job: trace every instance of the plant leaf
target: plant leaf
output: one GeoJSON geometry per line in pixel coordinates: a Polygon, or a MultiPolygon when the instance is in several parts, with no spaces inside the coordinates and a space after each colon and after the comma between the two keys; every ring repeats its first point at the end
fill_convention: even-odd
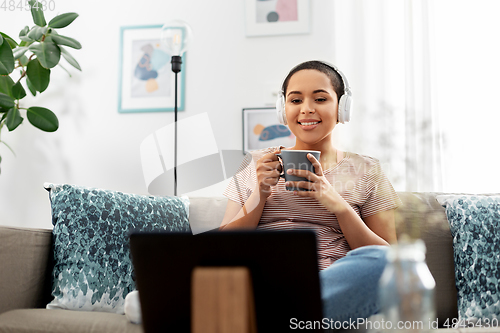
{"type": "MultiPolygon", "coordinates": [[[[33,40],[27,36],[21,36],[20,38],[22,42],[29,43],[29,42],[33,42],[33,40]]],[[[22,46],[24,46],[23,44],[22,46]]]]}
{"type": "Polygon", "coordinates": [[[78,62],[74,58],[66,49],[61,46],[60,49],[61,49],[61,53],[65,60],[71,65],[77,69],[81,71],[81,68],[78,62]]]}
{"type": "Polygon", "coordinates": [[[0,45],[3,44],[4,40],[2,36],[0,34],[0,45]]]}
{"type": "Polygon", "coordinates": [[[76,13],[64,13],[66,14],[62,14],[55,17],[49,22],[48,26],[54,28],[58,29],[59,28],[63,28],[67,26],[73,22],[79,15],[76,13]]]}
{"type": "Polygon", "coordinates": [[[59,45],[63,45],[71,47],[75,49],[81,49],[82,47],[80,43],[76,40],[72,38],[66,36],[58,35],[51,35],[52,39],[53,42],[59,45]]]}
{"type": "MultiPolygon", "coordinates": [[[[43,67],[40,63],[38,58],[30,61],[27,66],[27,75],[29,80],[32,87],[36,91],[43,92],[48,86],[50,82],[50,70],[43,67]]],[[[32,91],[28,84],[28,88],[32,91]]]]}
{"type": "Polygon", "coordinates": [[[27,109],[27,116],[30,123],[34,126],[44,131],[49,132],[53,132],[58,129],[59,123],[57,117],[53,112],[48,109],[41,107],[31,107],[27,109]]]}
{"type": "Polygon", "coordinates": [[[14,59],[18,59],[22,57],[27,52],[28,48],[29,47],[18,47],[13,50],[13,55],[14,59]]]}
{"type": "Polygon", "coordinates": [[[14,107],[9,110],[7,114],[6,121],[7,128],[11,131],[15,130],[22,122],[23,120],[17,107],[14,107]]]}
{"type": "Polygon", "coordinates": [[[71,73],[60,63],[57,65],[59,66],[65,71],[66,71],[70,78],[71,77],[72,77],[71,73]]]}
{"type": "Polygon", "coordinates": [[[29,3],[31,10],[32,17],[35,24],[43,28],[46,24],[43,11],[42,8],[42,4],[37,0],[30,0],[29,3]]]}
{"type": "Polygon", "coordinates": [[[19,36],[20,37],[22,37],[27,35],[29,31],[29,27],[27,26],[26,26],[20,31],[19,36]]]}
{"type": "Polygon", "coordinates": [[[26,97],[26,92],[24,88],[21,83],[22,82],[17,82],[12,88],[13,99],[14,98],[18,100],[23,98],[26,97]]]}
{"type": "Polygon", "coordinates": [[[48,34],[44,39],[44,42],[50,43],[54,43],[55,44],[52,38],[52,35],[48,34]]]}
{"type": "MultiPolygon", "coordinates": [[[[27,37],[33,40],[38,41],[42,38],[42,36],[46,33],[48,28],[46,27],[42,27],[36,26],[28,33],[27,37]]],[[[21,36],[20,38],[22,38],[21,36]]]]}
{"type": "Polygon", "coordinates": [[[2,93],[0,93],[0,107],[10,109],[14,107],[15,106],[15,102],[14,98],[6,94],[2,93]]]}
{"type": "Polygon", "coordinates": [[[28,89],[29,89],[33,96],[36,96],[37,91],[36,90],[33,86],[29,78],[30,77],[26,77],[26,81],[28,89]]]}
{"type": "Polygon", "coordinates": [[[27,56],[25,55],[21,56],[18,60],[19,64],[22,66],[26,66],[28,64],[29,60],[27,56]]]}
{"type": "Polygon", "coordinates": [[[30,40],[28,41],[21,41],[19,44],[20,47],[28,47],[36,41],[30,40]]]}
{"type": "Polygon", "coordinates": [[[0,32],[0,35],[4,38],[2,39],[7,40],[7,41],[10,46],[12,50],[13,49],[19,45],[12,39],[12,38],[5,34],[0,32]]]}
{"type": "Polygon", "coordinates": [[[48,69],[55,67],[59,63],[61,52],[58,46],[52,43],[48,42],[43,42],[30,45],[29,50],[31,51],[36,55],[42,66],[48,69]]]}
{"type": "Polygon", "coordinates": [[[15,64],[13,55],[12,50],[9,44],[4,42],[0,46],[0,75],[6,75],[10,74],[14,70],[15,64]]]}
{"type": "Polygon", "coordinates": [[[0,93],[2,93],[8,95],[12,97],[12,88],[14,85],[14,81],[9,77],[11,76],[0,76],[0,93]]]}

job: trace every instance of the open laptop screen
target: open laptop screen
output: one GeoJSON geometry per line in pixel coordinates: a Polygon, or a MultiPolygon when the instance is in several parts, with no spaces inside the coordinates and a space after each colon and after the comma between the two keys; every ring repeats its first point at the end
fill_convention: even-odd
{"type": "Polygon", "coordinates": [[[290,331],[292,320],[301,321],[322,321],[322,310],[315,234],[311,231],[227,231],[223,232],[211,232],[195,235],[184,233],[151,233],[131,235],[131,250],[137,285],[141,301],[144,331],[148,333],[157,332],[190,332],[191,286],[191,277],[193,269],[198,266],[245,266],[250,269],[256,312],[257,332],[283,332],[290,331]]]}

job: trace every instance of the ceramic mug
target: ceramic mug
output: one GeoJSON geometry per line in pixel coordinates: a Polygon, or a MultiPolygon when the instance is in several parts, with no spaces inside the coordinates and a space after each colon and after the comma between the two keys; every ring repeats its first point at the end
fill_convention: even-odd
{"type": "MultiPolygon", "coordinates": [[[[287,174],[288,169],[297,169],[308,170],[315,174],[315,169],[311,162],[307,157],[308,153],[312,154],[319,162],[320,156],[321,151],[299,150],[281,150],[281,153],[276,154],[278,157],[282,166],[282,172],[279,176],[285,179],[285,181],[310,181],[306,178],[305,178],[287,174]]],[[[308,189],[297,187],[286,187],[287,190],[292,191],[309,191],[308,189]]]]}

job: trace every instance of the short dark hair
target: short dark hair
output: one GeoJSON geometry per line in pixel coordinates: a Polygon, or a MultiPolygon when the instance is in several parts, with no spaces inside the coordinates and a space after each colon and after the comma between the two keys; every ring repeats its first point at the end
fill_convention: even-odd
{"type": "Polygon", "coordinates": [[[323,73],[328,76],[331,82],[333,88],[337,95],[338,99],[344,94],[345,90],[344,84],[342,78],[335,68],[321,61],[313,60],[311,61],[303,62],[292,69],[287,76],[284,81],[282,87],[282,91],[284,96],[286,96],[286,92],[290,79],[293,75],[299,71],[303,70],[310,69],[316,70],[323,73]]]}

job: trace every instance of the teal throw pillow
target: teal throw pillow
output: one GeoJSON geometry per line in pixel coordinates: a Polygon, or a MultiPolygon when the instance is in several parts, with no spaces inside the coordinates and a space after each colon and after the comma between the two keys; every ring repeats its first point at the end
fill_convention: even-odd
{"type": "Polygon", "coordinates": [[[52,290],[53,301],[47,305],[47,309],[66,309],[123,313],[124,300],[127,294],[135,289],[135,285],[129,247],[129,235],[134,232],[171,231],[180,232],[190,232],[188,217],[189,201],[188,197],[165,197],[143,196],[106,190],[69,185],[46,184],[45,188],[49,191],[52,213],[54,253],[53,285],[52,290]]]}
{"type": "Polygon", "coordinates": [[[500,318],[500,196],[459,195],[461,196],[438,196],[438,200],[445,208],[453,239],[453,244],[455,267],[455,280],[458,293],[458,301],[459,323],[467,327],[475,324],[482,326],[492,324],[498,325],[500,318]]]}

